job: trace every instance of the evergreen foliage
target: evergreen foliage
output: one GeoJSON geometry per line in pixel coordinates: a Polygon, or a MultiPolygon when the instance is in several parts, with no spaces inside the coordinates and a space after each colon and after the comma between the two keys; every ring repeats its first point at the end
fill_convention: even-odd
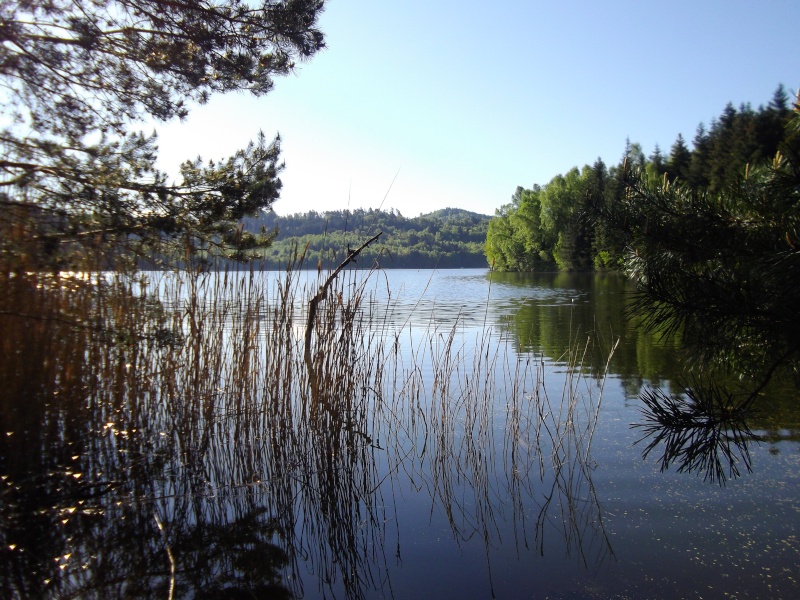
{"type": "Polygon", "coordinates": [[[487,259],[501,270],[535,270],[553,262],[559,269],[581,269],[588,264],[578,250],[590,247],[595,267],[622,268],[634,281],[638,289],[629,314],[649,333],[679,339],[685,348],[691,382],[675,395],[657,389],[643,391],[645,455],[663,445],[662,469],[676,463],[680,470],[696,470],[721,483],[751,466],[746,443],[755,437],[746,424],[757,400],[777,376],[797,389],[800,373],[800,320],[795,302],[800,290],[800,100],[790,111],[784,89],[779,87],[769,105],[755,111],[745,104],[737,110],[729,103],[707,131],[701,123],[697,130],[692,151],[679,134],[665,162],[658,147],[647,162],[638,146],[627,141],[621,164],[608,170],[599,161],[593,169],[574,170],[532,190],[517,189],[511,204],[502,208],[490,223],[486,247],[487,259]]]}
{"type": "MultiPolygon", "coordinates": [[[[675,462],[681,470],[699,470],[708,479],[720,481],[751,467],[746,443],[758,437],[747,427],[747,418],[760,402],[762,394],[777,377],[795,389],[788,394],[795,399],[800,373],[800,316],[795,303],[800,287],[800,159],[795,145],[788,144],[785,156],[778,151],[771,164],[747,169],[722,189],[698,188],[679,181],[655,184],[635,171],[626,174],[626,198],[609,211],[601,211],[603,221],[629,238],[629,251],[625,261],[626,272],[634,279],[638,290],[632,311],[648,330],[680,335],[696,373],[682,395],[670,395],[660,390],[646,390],[641,394],[647,423],[641,426],[648,441],[645,456],[663,441],[662,469],[675,462]]],[[[789,139],[796,135],[800,125],[800,103],[794,120],[787,129],[789,139]]]]}
{"type": "Polygon", "coordinates": [[[634,172],[626,173],[627,196],[610,211],[604,212],[604,220],[629,240],[629,249],[624,262],[626,272],[635,280],[639,290],[634,310],[644,318],[649,329],[680,333],[704,365],[723,365],[737,373],[770,377],[779,365],[800,366],[800,322],[794,301],[800,291],[800,163],[798,156],[784,157],[779,153],[771,166],[748,170],[722,191],[699,190],[677,183],[654,184],[634,172]]]}
{"type": "Polygon", "coordinates": [[[778,151],[786,158],[800,151],[800,134],[787,126],[793,116],[784,86],[779,86],[768,105],[754,110],[747,104],[737,110],[730,103],[708,129],[702,124],[698,126],[691,150],[682,135],[678,135],[665,159],[658,145],[648,160],[640,145],[627,140],[621,161],[608,169],[599,159],[592,167],[574,168],[565,175],[559,175],[543,186],[535,185],[530,189],[517,188],[510,203],[500,208],[490,223],[485,250],[489,264],[502,271],[621,269],[630,241],[626,234],[604,219],[604,215],[626,197],[631,173],[638,173],[637,185],[659,186],[666,182],[683,189],[690,187],[697,194],[723,195],[737,186],[745,173],[771,162],[778,151]]]}
{"type": "Polygon", "coordinates": [[[362,251],[358,263],[369,265],[378,258],[383,268],[460,268],[485,266],[483,249],[490,217],[459,209],[447,208],[409,219],[396,210],[385,211],[370,209],[342,210],[278,216],[273,211],[245,220],[245,230],[264,230],[280,232],[264,254],[264,265],[268,268],[282,269],[300,253],[304,254],[307,268],[332,267],[344,260],[348,247],[354,247],[378,231],[384,232],[378,243],[362,251]]]}
{"type": "Polygon", "coordinates": [[[323,0],[262,0],[260,4],[229,0],[190,2],[162,2],[158,0],[53,0],[34,2],[19,0],[0,5],[0,75],[4,121],[0,137],[0,234],[0,263],[7,269],[55,269],[80,266],[87,257],[158,252],[163,256],[220,253],[233,258],[269,243],[270,235],[248,233],[239,226],[242,218],[272,204],[280,191],[279,139],[269,142],[263,135],[230,158],[216,163],[196,159],[181,166],[181,183],[172,184],[155,168],[156,138],[132,131],[134,123],[150,116],[159,120],[186,117],[190,102],[205,102],[212,93],[242,90],[259,96],[271,90],[274,76],[290,73],[296,61],[311,57],[325,45],[315,25],[323,0]]]}
{"type": "Polygon", "coordinates": [[[680,133],[677,138],[671,149],[670,155],[666,167],[666,171],[670,180],[680,179],[682,181],[688,181],[690,172],[691,162],[691,152],[687,146],[684,139],[680,133]]]}

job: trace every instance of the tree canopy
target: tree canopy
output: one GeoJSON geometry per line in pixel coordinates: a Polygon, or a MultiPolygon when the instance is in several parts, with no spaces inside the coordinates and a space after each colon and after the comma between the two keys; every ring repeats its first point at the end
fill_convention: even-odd
{"type": "Polygon", "coordinates": [[[0,202],[2,206],[0,259],[6,268],[61,268],[78,265],[87,257],[117,253],[202,254],[218,252],[234,258],[268,243],[270,235],[249,233],[240,226],[241,218],[271,205],[280,193],[279,138],[269,141],[263,134],[231,157],[217,163],[196,158],[181,165],[181,182],[169,183],[166,175],[156,169],[156,137],[133,130],[137,122],[147,118],[165,120],[187,116],[191,103],[204,103],[211,94],[239,90],[262,96],[273,88],[273,77],[290,73],[298,61],[311,57],[324,46],[323,35],[316,27],[323,0],[262,0],[261,4],[230,0],[192,2],[153,0],[48,0],[44,2],[20,0],[0,4],[0,96],[4,117],[0,134],[0,202]]]}
{"type": "Polygon", "coordinates": [[[778,154],[771,165],[748,170],[734,183],[717,193],[677,183],[654,184],[636,173],[626,173],[627,195],[610,211],[604,213],[606,221],[628,239],[629,248],[624,261],[625,271],[635,280],[638,290],[636,309],[650,329],[682,333],[683,339],[698,351],[696,355],[705,362],[724,364],[740,373],[771,374],[778,363],[800,364],[800,322],[794,302],[800,285],[800,160],[778,154]]]}
{"type": "MultiPolygon", "coordinates": [[[[698,470],[720,482],[739,473],[738,463],[751,468],[747,442],[755,437],[747,423],[751,412],[760,406],[764,390],[777,380],[790,385],[780,392],[796,398],[800,376],[800,319],[795,305],[800,283],[800,155],[795,144],[786,144],[770,163],[746,167],[738,176],[719,187],[698,187],[680,180],[653,182],[635,171],[625,172],[626,194],[616,206],[600,208],[601,219],[629,241],[624,266],[637,288],[633,310],[648,330],[680,335],[692,369],[682,395],[669,394],[659,389],[642,392],[646,422],[640,425],[648,441],[644,456],[663,443],[662,469],[675,462],[681,470],[698,470]]],[[[789,139],[800,131],[800,103],[787,129],[789,139]]]]}
{"type": "Polygon", "coordinates": [[[245,220],[245,228],[254,231],[262,229],[280,231],[279,235],[264,253],[264,261],[259,263],[269,268],[283,269],[300,253],[304,253],[307,268],[332,267],[344,260],[347,248],[356,246],[363,240],[379,231],[383,232],[379,242],[364,250],[359,257],[359,265],[370,265],[378,258],[383,268],[447,268],[480,267],[485,265],[483,249],[490,217],[460,209],[447,208],[416,217],[406,217],[396,210],[387,211],[370,209],[340,210],[279,216],[271,212],[245,220]]]}
{"type": "Polygon", "coordinates": [[[510,203],[498,210],[489,227],[485,251],[489,264],[502,271],[621,269],[629,243],[628,236],[604,220],[600,207],[610,209],[622,201],[630,182],[629,174],[636,172],[652,186],[668,183],[714,194],[728,192],[744,175],[747,170],[770,163],[778,151],[786,158],[800,150],[800,135],[787,127],[793,115],[784,86],[779,86],[768,104],[755,110],[744,104],[737,110],[730,103],[708,129],[700,123],[691,149],[679,133],[666,158],[657,146],[648,160],[640,145],[627,140],[620,163],[608,167],[599,159],[592,166],[576,167],[543,185],[535,185],[528,189],[518,186],[510,203]]]}
{"type": "Polygon", "coordinates": [[[800,373],[800,325],[795,303],[800,285],[800,96],[792,112],[783,86],[778,88],[768,106],[755,110],[744,104],[737,110],[729,103],[708,130],[700,124],[691,150],[679,134],[665,161],[658,147],[648,162],[639,146],[628,141],[620,164],[607,169],[601,161],[527,190],[518,187],[509,205],[502,207],[490,223],[486,246],[487,259],[500,270],[540,271],[549,267],[567,270],[609,267],[625,271],[637,286],[631,314],[649,333],[672,336],[686,348],[687,371],[682,394],[647,389],[641,394],[645,409],[644,439],[649,438],[645,454],[664,442],[663,468],[675,461],[719,481],[737,472],[736,461],[749,465],[746,440],[753,439],[745,420],[769,384],[786,381],[797,392],[800,373]]]}

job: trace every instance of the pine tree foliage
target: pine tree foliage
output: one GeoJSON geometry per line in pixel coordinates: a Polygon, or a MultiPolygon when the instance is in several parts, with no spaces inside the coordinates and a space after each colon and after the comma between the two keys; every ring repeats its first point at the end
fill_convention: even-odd
{"type": "Polygon", "coordinates": [[[680,179],[686,182],[689,178],[691,161],[691,152],[687,146],[683,137],[680,133],[671,148],[666,171],[671,180],[680,179]]]}
{"type": "Polygon", "coordinates": [[[628,195],[607,218],[629,238],[629,249],[624,266],[640,288],[635,308],[649,328],[682,333],[683,339],[694,347],[704,364],[724,365],[736,372],[768,378],[779,365],[800,366],[800,321],[794,301],[800,288],[800,162],[778,155],[771,166],[745,171],[737,182],[720,192],[698,191],[682,184],[654,184],[633,173],[627,174],[628,195]]]}
{"type": "Polygon", "coordinates": [[[545,254],[552,255],[559,268],[573,268],[582,263],[560,260],[558,246],[547,240],[568,240],[576,248],[582,238],[590,239],[594,267],[622,268],[634,281],[638,290],[631,312],[649,331],[675,336],[685,348],[691,382],[680,392],[671,394],[658,389],[641,392],[645,421],[640,427],[647,441],[644,455],[663,447],[662,468],[678,464],[679,470],[700,472],[707,480],[722,482],[751,467],[747,444],[756,437],[746,424],[767,386],[779,375],[796,389],[800,378],[800,320],[796,300],[800,291],[800,99],[791,111],[785,89],[779,86],[767,108],[728,105],[708,129],[699,125],[690,150],[680,134],[665,163],[658,147],[647,162],[639,146],[627,140],[621,165],[606,170],[603,164],[582,171],[581,184],[569,186],[569,193],[553,194],[552,190],[564,189],[562,176],[540,188],[542,219],[550,227],[546,233],[514,227],[528,191],[519,188],[513,203],[502,209],[490,224],[486,256],[507,270],[525,270],[524,249],[543,242],[545,254]]]}
{"type": "Polygon", "coordinates": [[[751,467],[748,443],[758,438],[746,424],[767,385],[778,375],[796,383],[800,380],[800,315],[795,308],[800,285],[800,160],[777,155],[771,166],[746,171],[737,182],[721,192],[697,191],[687,185],[673,184],[654,185],[635,174],[629,174],[628,196],[607,219],[631,240],[625,267],[639,289],[632,310],[647,329],[681,337],[694,381],[679,394],[671,395],[659,389],[642,391],[641,396],[646,423],[641,425],[647,443],[644,456],[663,443],[662,470],[675,463],[680,471],[695,471],[721,484],[751,467]]]}
{"type": "Polygon", "coordinates": [[[183,164],[180,183],[172,184],[156,168],[156,138],[132,131],[134,123],[148,117],[163,120],[185,117],[192,102],[204,103],[211,94],[239,90],[262,96],[274,87],[273,77],[290,73],[298,60],[309,58],[325,45],[316,24],[323,0],[265,0],[259,5],[233,0],[191,2],[151,0],[49,0],[42,2],[19,0],[0,5],[0,75],[4,118],[0,135],[0,200],[4,238],[2,259],[6,264],[22,256],[21,268],[61,268],[79,263],[90,248],[95,256],[99,247],[109,250],[192,254],[218,251],[234,257],[268,243],[269,235],[250,235],[239,226],[241,217],[272,205],[280,190],[279,138],[269,143],[263,135],[230,158],[216,163],[197,160],[183,164]]]}

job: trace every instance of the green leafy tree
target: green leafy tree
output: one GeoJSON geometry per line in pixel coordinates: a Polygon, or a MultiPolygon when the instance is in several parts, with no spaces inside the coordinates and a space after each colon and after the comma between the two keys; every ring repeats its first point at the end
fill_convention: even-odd
{"type": "Polygon", "coordinates": [[[518,186],[511,203],[501,208],[489,224],[485,248],[486,256],[490,266],[501,271],[531,271],[552,266],[552,253],[553,241],[544,228],[542,221],[541,196],[543,191],[536,185],[531,191],[518,186]]]}
{"type": "Polygon", "coordinates": [[[489,266],[500,271],[514,271],[519,270],[519,259],[522,254],[522,245],[515,241],[514,229],[510,222],[510,213],[514,210],[513,205],[505,205],[497,210],[495,215],[489,223],[485,248],[485,253],[489,266]]]}
{"type": "Polygon", "coordinates": [[[554,227],[558,229],[557,240],[553,253],[556,262],[561,270],[587,270],[592,268],[592,249],[594,237],[594,226],[587,212],[590,196],[597,191],[593,191],[595,173],[590,167],[586,166],[580,171],[575,167],[562,179],[556,178],[553,182],[556,193],[550,196],[551,186],[547,187],[548,195],[559,204],[560,210],[552,212],[557,213],[560,222],[554,227]]]}
{"type": "Polygon", "coordinates": [[[551,270],[555,267],[561,270],[589,270],[593,267],[596,233],[596,228],[589,215],[590,196],[604,194],[606,173],[601,161],[598,167],[585,166],[582,170],[572,169],[565,175],[556,176],[547,185],[529,190],[518,187],[511,204],[504,206],[496,215],[489,226],[486,248],[487,259],[500,271],[540,271],[551,270]]]}
{"type": "Polygon", "coordinates": [[[567,230],[571,222],[574,210],[573,198],[574,190],[579,173],[577,168],[573,168],[565,175],[559,175],[555,177],[543,188],[541,196],[541,218],[544,237],[547,247],[552,248],[553,257],[560,268],[567,270],[573,268],[570,259],[572,252],[573,232],[567,230]]]}
{"type": "Polygon", "coordinates": [[[196,160],[183,164],[180,183],[171,184],[156,168],[156,137],[130,131],[133,124],[148,117],[163,120],[186,117],[191,102],[204,103],[211,94],[240,90],[263,96],[273,87],[273,76],[291,73],[297,60],[309,58],[325,45],[316,24],[323,0],[262,0],[261,4],[227,0],[194,2],[146,0],[50,0],[41,3],[22,0],[1,3],[0,12],[0,70],[4,123],[0,136],[1,259],[7,268],[61,268],[81,263],[88,256],[122,254],[201,255],[217,252],[237,258],[270,242],[270,234],[250,234],[239,225],[242,217],[272,204],[280,191],[279,139],[269,142],[262,136],[230,158],[216,163],[196,160]]]}

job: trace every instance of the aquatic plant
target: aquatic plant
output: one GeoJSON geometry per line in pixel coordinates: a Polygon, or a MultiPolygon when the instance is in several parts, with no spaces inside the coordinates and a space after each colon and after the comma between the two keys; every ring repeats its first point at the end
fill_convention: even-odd
{"type": "Polygon", "coordinates": [[[493,338],[489,322],[474,331],[461,323],[413,333],[394,317],[391,289],[381,301],[374,291],[382,278],[378,270],[343,271],[331,280],[313,315],[313,341],[306,346],[310,302],[328,275],[300,271],[294,263],[281,276],[267,277],[258,272],[108,273],[81,275],[28,273],[4,276],[0,310],[3,388],[0,392],[0,496],[1,588],[5,596],[67,597],[203,597],[203,593],[274,591],[286,597],[303,596],[309,570],[320,588],[358,599],[371,589],[392,590],[387,541],[406,539],[398,524],[398,495],[425,489],[433,511],[445,511],[453,538],[460,544],[476,536],[483,541],[491,574],[490,548],[499,541],[501,519],[511,519],[517,548],[534,546],[544,553],[546,536],[558,537],[588,565],[611,555],[592,481],[591,438],[597,419],[602,388],[581,373],[581,351],[571,354],[565,387],[558,393],[545,389],[542,362],[519,356],[493,338]]]}

